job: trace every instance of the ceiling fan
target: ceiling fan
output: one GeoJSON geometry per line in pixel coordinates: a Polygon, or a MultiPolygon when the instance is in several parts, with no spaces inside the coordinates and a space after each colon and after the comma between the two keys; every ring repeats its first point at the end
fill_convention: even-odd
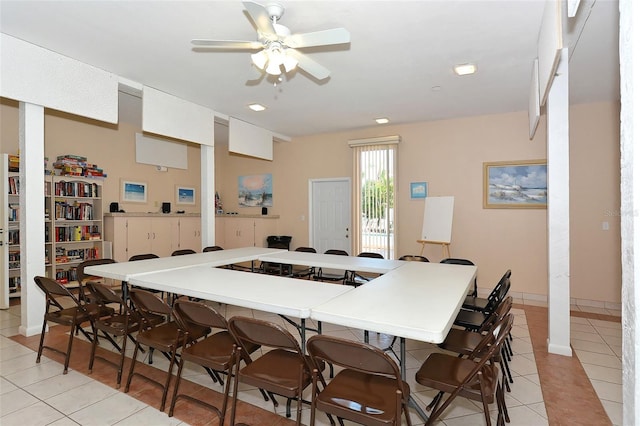
{"type": "Polygon", "coordinates": [[[308,33],[292,34],[288,28],[277,23],[284,13],[284,7],[279,3],[271,2],[263,6],[257,3],[244,0],[243,4],[256,27],[259,40],[253,41],[193,39],[192,44],[200,48],[235,50],[248,50],[257,52],[251,55],[252,62],[258,68],[265,71],[269,74],[277,76],[281,75],[283,68],[286,73],[298,67],[317,79],[322,80],[329,77],[331,71],[296,49],[350,43],[350,34],[345,28],[338,28],[308,33]]]}

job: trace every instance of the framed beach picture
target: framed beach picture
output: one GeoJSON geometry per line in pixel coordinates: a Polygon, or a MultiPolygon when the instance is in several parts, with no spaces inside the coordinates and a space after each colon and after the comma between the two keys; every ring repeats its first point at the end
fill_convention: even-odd
{"type": "Polygon", "coordinates": [[[269,207],[273,206],[272,174],[266,174],[243,176],[238,176],[238,203],[240,207],[269,207]]]}
{"type": "Polygon", "coordinates": [[[182,186],[176,186],[176,204],[180,204],[195,205],[195,188],[188,187],[182,186]]]}
{"type": "Polygon", "coordinates": [[[532,208],[542,209],[547,207],[547,165],[546,160],[527,160],[523,161],[484,162],[483,208],[532,208]]]}
{"type": "Polygon", "coordinates": [[[146,182],[140,182],[125,180],[121,180],[121,186],[122,190],[121,195],[121,202],[128,202],[147,203],[147,195],[148,191],[146,182]]]}
{"type": "Polygon", "coordinates": [[[427,196],[428,186],[427,182],[413,182],[411,183],[410,184],[410,189],[411,199],[419,199],[426,198],[427,196]]]}

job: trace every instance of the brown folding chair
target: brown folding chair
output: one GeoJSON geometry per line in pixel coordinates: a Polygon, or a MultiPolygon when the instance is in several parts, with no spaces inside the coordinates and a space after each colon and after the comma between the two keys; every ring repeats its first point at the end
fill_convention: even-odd
{"type": "MultiPolygon", "coordinates": [[[[440,261],[440,263],[447,264],[461,265],[472,266],[476,266],[473,262],[467,259],[457,258],[445,258],[440,261]]],[[[477,297],[477,276],[474,281],[473,289],[469,289],[468,296],[473,297],[477,297]]]]}
{"type": "Polygon", "coordinates": [[[429,262],[429,259],[424,256],[418,255],[404,255],[399,257],[399,260],[404,261],[414,261],[425,262],[429,262]]]}
{"type": "Polygon", "coordinates": [[[120,388],[125,356],[127,338],[131,339],[135,344],[136,341],[132,334],[139,330],[139,317],[137,313],[127,305],[125,301],[110,288],[100,283],[96,283],[89,280],[86,284],[88,290],[94,300],[101,305],[117,304],[120,309],[108,316],[94,319],[94,335],[89,365],[89,373],[92,372],[94,361],[96,357],[116,367],[117,369],[117,377],[116,388],[120,388]],[[109,359],[96,354],[96,350],[98,343],[98,330],[102,331],[105,335],[110,336],[122,337],[122,347],[115,344],[116,349],[120,352],[119,363],[114,363],[109,359]]]}
{"type": "Polygon", "coordinates": [[[460,396],[482,402],[485,419],[487,426],[491,425],[489,405],[496,400],[498,408],[498,424],[503,421],[506,408],[503,389],[504,378],[500,379],[499,367],[492,361],[507,337],[513,325],[513,314],[509,314],[498,323],[491,333],[487,333],[482,340],[472,352],[463,357],[441,353],[431,353],[415,375],[416,383],[450,394],[448,398],[442,402],[440,398],[433,405],[433,410],[426,424],[433,424],[456,397],[460,396]]]}
{"type": "Polygon", "coordinates": [[[104,259],[89,259],[79,263],[76,269],[76,273],[78,276],[78,298],[82,302],[92,302],[92,300],[87,300],[87,295],[86,284],[88,280],[95,281],[99,281],[103,279],[102,277],[96,277],[88,274],[84,272],[84,269],[90,266],[101,265],[106,265],[117,262],[112,259],[106,258],[104,259]]]}
{"type": "MultiPolygon", "coordinates": [[[[345,284],[347,280],[350,272],[345,270],[342,274],[338,273],[329,273],[325,272],[322,268],[318,268],[317,273],[312,278],[317,281],[330,282],[341,282],[345,284]]],[[[324,252],[324,254],[327,254],[343,256],[348,256],[348,253],[346,251],[339,249],[329,249],[324,252]]]]}
{"type": "MultiPolygon", "coordinates": [[[[296,278],[305,278],[310,279],[316,272],[315,267],[304,266],[300,266],[292,265],[291,268],[291,277],[296,278]]],[[[295,251],[313,253],[317,253],[313,247],[300,246],[295,249],[295,251]]]]}
{"type": "Polygon", "coordinates": [[[182,255],[195,254],[196,252],[192,249],[179,249],[181,250],[176,250],[171,253],[171,256],[178,256],[182,255]]]}
{"type": "Polygon", "coordinates": [[[74,336],[79,329],[91,342],[91,337],[82,327],[83,323],[90,322],[93,331],[94,319],[97,315],[97,306],[84,304],[64,286],[52,279],[42,276],[35,276],[34,280],[37,286],[44,292],[46,299],[46,304],[36,363],[40,363],[41,356],[44,348],[65,355],[63,374],[67,374],[72,347],[74,336]],[[44,345],[45,334],[48,322],[69,326],[70,328],[68,344],[65,352],[53,347],[44,345]],[[63,299],[71,301],[73,305],[65,308],[63,304],[63,299]]]}
{"type": "Polygon", "coordinates": [[[203,247],[203,252],[208,252],[224,250],[221,246],[214,245],[216,246],[208,246],[204,248],[203,247]]]}
{"type": "MultiPolygon", "coordinates": [[[[266,391],[271,394],[276,394],[287,398],[287,417],[291,416],[290,404],[294,398],[297,402],[297,424],[300,425],[302,396],[303,391],[312,382],[311,375],[312,370],[310,358],[303,353],[300,346],[292,334],[283,327],[277,324],[257,319],[236,316],[229,319],[229,329],[239,346],[234,352],[235,360],[235,375],[230,424],[235,424],[235,411],[238,397],[237,395],[239,382],[255,386],[266,391]],[[247,353],[252,345],[258,345],[269,351],[263,350],[263,355],[244,367],[240,369],[241,352],[240,347],[247,353]]],[[[272,398],[275,406],[277,402],[272,398]]]]}
{"type": "MultiPolygon", "coordinates": [[[[132,289],[130,295],[131,299],[140,318],[136,345],[134,351],[125,389],[125,394],[129,391],[133,375],[141,376],[164,390],[161,398],[160,411],[164,410],[173,368],[176,363],[177,350],[184,344],[184,333],[178,326],[176,322],[171,320],[171,307],[163,300],[155,294],[141,289],[132,289]],[[134,370],[137,363],[137,355],[142,345],[148,346],[150,350],[150,365],[153,348],[161,351],[170,362],[165,382],[161,383],[134,370]],[[155,323],[157,316],[164,316],[167,321],[160,324],[155,323]]],[[[208,333],[209,329],[200,327],[192,331],[191,338],[196,339],[202,337],[208,333]]]]}
{"type": "Polygon", "coordinates": [[[314,335],[307,341],[307,349],[315,366],[325,362],[343,368],[328,384],[318,368],[313,369],[311,420],[310,425],[315,425],[315,414],[316,408],[328,414],[332,425],[335,424],[331,415],[358,423],[369,425],[400,425],[403,410],[408,425],[412,425],[407,407],[410,391],[409,385],[402,378],[398,366],[395,361],[380,349],[364,343],[323,335],[314,335]]]}
{"type": "MultiPolygon", "coordinates": [[[[356,271],[348,271],[348,277],[344,284],[355,286],[359,286],[379,276],[381,274],[363,273],[359,273],[356,271]]],[[[369,252],[362,252],[357,255],[357,257],[362,257],[380,259],[384,259],[383,255],[379,253],[369,252]]]]}
{"type": "MultiPolygon", "coordinates": [[[[173,307],[174,317],[178,325],[184,332],[185,343],[181,352],[180,362],[178,367],[177,376],[169,412],[169,417],[173,416],[176,402],[180,398],[186,399],[213,410],[218,415],[220,426],[224,423],[227,407],[230,384],[231,370],[233,366],[233,352],[235,344],[235,340],[228,330],[228,324],[225,318],[212,307],[200,302],[194,302],[180,299],[176,301],[173,307]],[[179,393],[182,372],[185,362],[190,362],[202,366],[214,381],[224,386],[224,397],[222,409],[191,395],[179,393]],[[199,327],[209,328],[217,331],[202,340],[194,340],[192,336],[192,330],[199,327]],[[226,385],[219,373],[228,374],[226,385]]],[[[251,362],[250,355],[242,350],[240,356],[247,364],[251,362]]],[[[251,353],[260,348],[258,345],[249,345],[248,349],[251,353]]]]}

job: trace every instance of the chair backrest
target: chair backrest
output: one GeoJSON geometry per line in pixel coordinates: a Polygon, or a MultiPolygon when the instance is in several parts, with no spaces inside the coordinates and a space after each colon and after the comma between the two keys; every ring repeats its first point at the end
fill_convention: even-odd
{"type": "Polygon", "coordinates": [[[429,262],[429,259],[423,256],[419,255],[404,255],[400,257],[399,256],[399,260],[404,261],[414,261],[429,262]]]}
{"type": "Polygon", "coordinates": [[[449,264],[462,265],[475,266],[475,264],[471,261],[467,259],[457,258],[445,258],[440,261],[440,263],[449,264]]]}
{"type": "Polygon", "coordinates": [[[508,269],[497,284],[487,298],[489,302],[487,305],[487,311],[490,312],[494,311],[506,296],[510,288],[510,283],[511,271],[512,270],[508,269]]]}
{"type": "Polygon", "coordinates": [[[159,258],[159,256],[155,254],[151,253],[146,253],[144,254],[140,254],[131,256],[129,259],[129,261],[137,261],[142,260],[159,258]]]}
{"type": "Polygon", "coordinates": [[[184,255],[193,254],[197,253],[193,250],[191,249],[179,249],[181,250],[176,250],[172,252],[171,256],[177,256],[184,255]]]}
{"type": "Polygon", "coordinates": [[[317,253],[317,252],[313,247],[309,247],[301,246],[302,247],[298,247],[294,250],[297,251],[302,252],[317,253]]]}
{"type": "Polygon", "coordinates": [[[136,288],[132,288],[129,294],[132,301],[135,307],[142,317],[147,326],[157,323],[157,315],[165,316],[168,320],[171,316],[172,310],[168,304],[154,293],[144,290],[136,288]]]}
{"type": "Polygon", "coordinates": [[[122,306],[126,305],[121,297],[115,293],[112,289],[100,283],[92,281],[87,281],[86,286],[88,290],[92,295],[97,302],[104,305],[116,303],[122,306]]]}
{"type": "Polygon", "coordinates": [[[48,313],[49,308],[53,306],[60,310],[65,309],[57,298],[63,297],[67,297],[74,301],[77,306],[81,306],[79,300],[64,286],[52,279],[44,276],[35,276],[34,280],[37,286],[45,293],[48,313]]]}
{"type": "Polygon", "coordinates": [[[85,274],[84,269],[90,266],[101,265],[115,263],[117,262],[113,259],[109,258],[103,258],[101,259],[92,259],[86,260],[80,263],[76,268],[78,284],[79,284],[79,299],[84,302],[85,298],[85,291],[84,287],[88,279],[92,277],[91,275],[85,274]]]}
{"type": "Polygon", "coordinates": [[[512,307],[513,303],[513,298],[510,296],[506,296],[497,307],[486,319],[478,331],[481,332],[485,332],[489,330],[496,323],[502,320],[510,311],[512,307]]]}
{"type": "Polygon", "coordinates": [[[362,252],[358,254],[357,257],[364,257],[371,258],[384,259],[384,257],[383,255],[379,253],[369,252],[362,252]]]}
{"type": "Polygon", "coordinates": [[[173,309],[174,317],[180,328],[188,331],[192,329],[194,325],[203,327],[220,329],[224,330],[228,330],[228,323],[224,317],[212,307],[200,302],[196,302],[180,299],[174,302],[173,309]]]}
{"type": "Polygon", "coordinates": [[[329,249],[324,252],[324,254],[339,255],[344,256],[348,256],[348,254],[345,250],[337,249],[329,249]]]}
{"type": "Polygon", "coordinates": [[[295,338],[290,332],[280,325],[266,321],[247,317],[235,316],[228,320],[229,329],[239,345],[245,350],[249,352],[251,344],[273,348],[288,350],[303,355],[300,346],[295,338]]]}
{"type": "Polygon", "coordinates": [[[486,364],[497,352],[508,336],[511,330],[513,324],[514,316],[512,313],[507,313],[503,318],[495,323],[488,331],[477,345],[472,352],[467,355],[468,359],[479,360],[479,364],[486,364]]]}
{"type": "Polygon", "coordinates": [[[307,342],[307,350],[317,368],[321,361],[334,365],[368,374],[382,375],[388,377],[396,379],[398,383],[398,389],[403,390],[401,374],[397,364],[392,358],[379,348],[368,344],[356,341],[324,335],[313,335],[307,342]]]}
{"type": "Polygon", "coordinates": [[[216,245],[212,246],[208,246],[203,249],[203,252],[208,252],[224,250],[223,247],[216,245]]]}

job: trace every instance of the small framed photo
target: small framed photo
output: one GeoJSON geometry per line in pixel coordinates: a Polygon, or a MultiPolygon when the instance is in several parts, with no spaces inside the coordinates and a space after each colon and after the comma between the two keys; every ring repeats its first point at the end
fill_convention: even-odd
{"type": "Polygon", "coordinates": [[[146,182],[138,182],[126,180],[121,180],[121,186],[122,190],[121,195],[121,202],[127,202],[146,203],[148,190],[146,182]]]}
{"type": "Polygon", "coordinates": [[[188,187],[182,186],[176,186],[176,204],[195,205],[195,188],[188,187]]]}
{"type": "Polygon", "coordinates": [[[427,197],[428,187],[428,183],[426,182],[412,182],[410,185],[411,199],[420,199],[425,198],[427,197]]]}

